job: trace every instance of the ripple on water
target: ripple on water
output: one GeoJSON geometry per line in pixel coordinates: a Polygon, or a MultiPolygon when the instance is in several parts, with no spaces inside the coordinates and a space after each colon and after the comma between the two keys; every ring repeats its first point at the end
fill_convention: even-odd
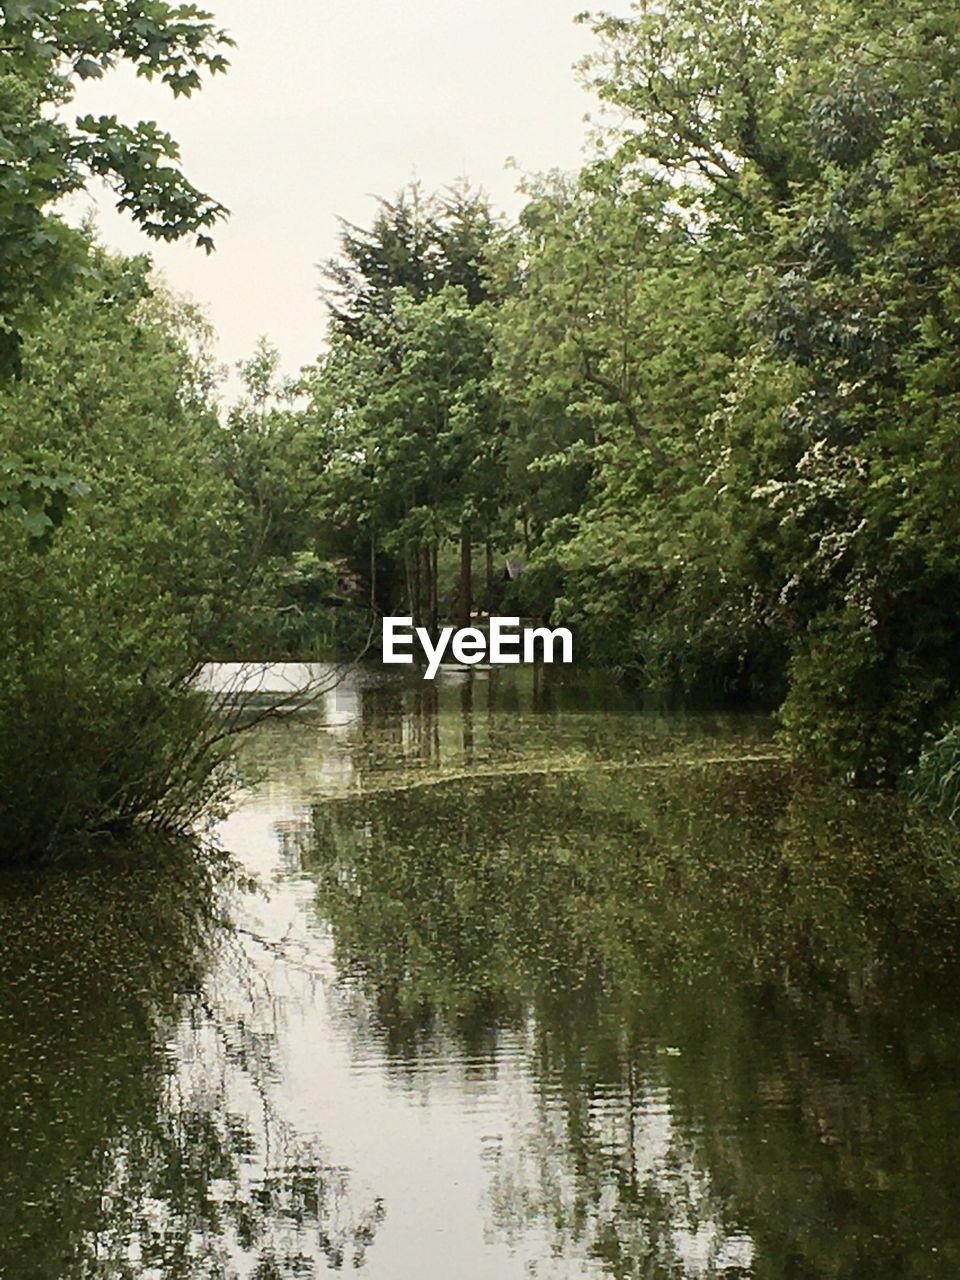
{"type": "MultiPolygon", "coordinates": [[[[223,841],[261,888],[223,888],[236,928],[220,931],[200,905],[221,899],[168,866],[0,888],[0,1101],[8,1142],[0,1154],[0,1276],[26,1280],[201,1280],[217,1264],[230,1277],[327,1275],[354,1269],[373,1280],[557,1280],[814,1275],[838,1279],[960,1275],[953,1134],[960,1123],[960,1016],[953,959],[960,913],[955,839],[888,799],[857,797],[796,777],[770,748],[770,725],[760,718],[642,705],[608,682],[491,671],[425,686],[361,675],[326,691],[311,708],[252,730],[241,762],[254,782],[222,829],[223,841]]],[[[281,667],[253,676],[229,668],[207,673],[210,688],[290,692],[293,704],[330,671],[281,667]]]]}

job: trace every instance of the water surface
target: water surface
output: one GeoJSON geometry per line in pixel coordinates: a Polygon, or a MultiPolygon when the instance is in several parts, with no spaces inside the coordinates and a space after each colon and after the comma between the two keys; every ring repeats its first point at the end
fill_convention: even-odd
{"type": "Polygon", "coordinates": [[[264,674],[218,669],[209,682],[245,687],[252,714],[279,690],[291,694],[288,712],[251,730],[240,763],[250,784],[217,834],[248,880],[199,872],[188,851],[149,851],[101,869],[0,882],[0,1108],[7,1134],[0,1156],[0,1276],[21,1280],[85,1277],[305,1277],[355,1271],[374,1280],[559,1280],[649,1277],[950,1277],[960,1274],[959,1188],[953,1149],[960,1105],[960,1002],[957,997],[960,859],[953,834],[886,797],[858,796],[796,776],[779,755],[765,719],[635,703],[602,676],[451,670],[435,685],[355,671],[311,702],[303,683],[332,673],[289,667],[264,674]]]}

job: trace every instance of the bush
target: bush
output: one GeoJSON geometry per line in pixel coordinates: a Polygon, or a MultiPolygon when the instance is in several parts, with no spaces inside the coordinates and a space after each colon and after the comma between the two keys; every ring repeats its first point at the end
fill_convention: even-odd
{"type": "Polygon", "coordinates": [[[72,507],[44,552],[26,522],[10,511],[0,514],[0,638],[4,659],[0,682],[0,859],[31,858],[55,853],[71,838],[121,830],[141,821],[174,829],[187,827],[217,794],[225,750],[215,709],[192,683],[229,606],[233,527],[228,488],[212,464],[213,415],[207,398],[210,380],[203,358],[190,348],[203,336],[195,315],[149,285],[146,261],[125,261],[93,252],[84,285],[51,309],[24,350],[25,379],[0,391],[0,452],[49,462],[67,458],[89,495],[78,489],[70,499],[72,507]]]}

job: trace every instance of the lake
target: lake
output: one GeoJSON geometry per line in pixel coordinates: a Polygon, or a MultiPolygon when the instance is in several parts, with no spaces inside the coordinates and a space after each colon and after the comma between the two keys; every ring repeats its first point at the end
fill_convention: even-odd
{"type": "Polygon", "coordinates": [[[371,1280],[630,1280],[641,1277],[871,1278],[960,1276],[960,963],[960,850],[954,831],[887,796],[857,795],[792,770],[762,716],[679,707],[628,694],[600,672],[447,669],[435,684],[379,672],[287,666],[259,672],[224,666],[206,673],[210,687],[235,689],[253,716],[281,692],[286,711],[251,728],[239,752],[236,807],[205,835],[233,857],[199,862],[191,850],[155,844],[96,866],[0,877],[0,1274],[5,1280],[282,1278],[358,1273],[371,1280]],[[309,699],[302,691],[313,678],[331,687],[309,699]]]}

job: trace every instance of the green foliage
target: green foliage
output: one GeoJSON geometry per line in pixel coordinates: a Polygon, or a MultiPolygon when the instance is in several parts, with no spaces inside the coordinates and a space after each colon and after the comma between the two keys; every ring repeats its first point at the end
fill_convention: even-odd
{"type": "Polygon", "coordinates": [[[370,623],[367,599],[357,589],[349,561],[342,551],[329,522],[331,442],[330,424],[316,404],[306,400],[300,381],[286,382],[278,375],[278,354],[263,340],[251,358],[241,367],[246,393],[230,409],[223,428],[215,436],[218,468],[228,483],[236,511],[235,592],[228,615],[223,616],[211,657],[258,659],[354,657],[363,649],[370,623]]]}
{"type": "Polygon", "coordinates": [[[496,470],[495,441],[488,430],[496,411],[486,379],[490,357],[490,330],[485,312],[471,307],[463,290],[453,285],[419,302],[403,290],[395,290],[389,322],[368,321],[361,342],[355,342],[328,366],[342,395],[337,406],[346,421],[338,433],[335,464],[351,489],[352,472],[365,475],[370,496],[367,517],[381,529],[384,549],[396,554],[412,542],[432,541],[451,536],[483,501],[483,472],[496,470]],[[389,347],[393,359],[383,363],[381,353],[389,347]]]}
{"type": "Polygon", "coordinates": [[[210,406],[211,375],[196,317],[149,288],[144,264],[111,263],[50,213],[57,199],[97,176],[114,183],[121,204],[152,237],[207,236],[223,210],[182,177],[173,141],[153,125],[63,118],[75,82],[125,61],[184,95],[223,67],[227,37],[195,7],[27,0],[3,6],[0,79],[0,365],[24,378],[0,392],[0,558],[8,616],[0,619],[11,660],[0,694],[4,794],[12,794],[18,760],[37,764],[59,748],[73,760],[57,799],[42,794],[21,828],[8,822],[10,848],[52,848],[57,832],[195,810],[219,753],[181,747],[209,741],[208,710],[188,684],[204,656],[308,657],[360,646],[377,611],[407,612],[434,629],[445,611],[468,621],[475,601],[474,550],[486,549],[486,601],[574,626],[580,655],[655,684],[719,689],[781,702],[781,721],[793,746],[850,780],[889,781],[911,766],[927,733],[942,734],[960,697],[960,498],[956,462],[960,397],[960,23],[953,8],[759,0],[673,0],[591,19],[599,44],[584,73],[615,116],[579,177],[531,179],[519,225],[506,229],[480,194],[461,188],[426,198],[415,185],[379,205],[369,229],[343,224],[340,255],[325,268],[330,340],[322,358],[287,385],[265,343],[245,366],[246,394],[221,423],[210,406]],[[522,557],[524,576],[495,590],[495,555],[522,557]],[[100,724],[104,740],[87,752],[77,746],[84,717],[100,724]]]}
{"type": "Polygon", "coordinates": [[[784,698],[783,721],[795,746],[853,779],[890,779],[914,759],[924,733],[938,727],[959,691],[956,613],[960,590],[957,470],[960,98],[960,26],[952,6],[862,6],[716,0],[696,6],[672,1],[591,19],[601,44],[585,74],[620,119],[578,181],[535,185],[512,247],[522,285],[497,316],[497,371],[515,434],[512,475],[532,531],[531,598],[552,583],[554,617],[575,623],[592,657],[630,668],[657,682],[720,685],[784,698]]]}
{"type": "Polygon", "coordinates": [[[204,337],[191,311],[149,287],[145,262],[117,260],[94,254],[85,285],[50,308],[27,343],[29,376],[0,393],[0,454],[29,439],[39,457],[71,456],[72,480],[59,479],[51,522],[62,507],[64,490],[87,489],[51,541],[49,525],[36,523],[48,549],[38,557],[33,526],[24,520],[0,519],[0,573],[4,602],[0,625],[5,662],[0,691],[0,857],[27,858],[57,850],[70,837],[125,828],[140,819],[181,828],[212,798],[217,783],[211,769],[223,755],[212,707],[190,684],[227,611],[236,538],[229,490],[216,470],[203,356],[189,349],[204,337]]]}
{"type": "Polygon", "coordinates": [[[210,228],[225,214],[223,206],[194,187],[181,172],[176,141],[150,121],[127,126],[114,116],[80,116],[72,125],[63,117],[78,81],[100,76],[122,62],[133,66],[139,76],[162,81],[175,95],[188,95],[200,88],[203,75],[224,71],[228,65],[221,51],[232,42],[198,6],[106,0],[92,4],[79,0],[11,0],[0,6],[0,375],[20,372],[20,331],[41,304],[55,297],[71,273],[83,269],[85,252],[82,239],[49,210],[63,196],[81,188],[93,177],[105,179],[117,193],[118,207],[128,212],[149,236],[170,240],[195,233],[198,245],[211,250],[210,228]]]}
{"type": "Polygon", "coordinates": [[[960,728],[954,723],[941,737],[926,743],[915,765],[909,772],[905,780],[908,793],[916,800],[930,808],[941,812],[955,822],[960,814],[960,728]]]}
{"type": "Polygon", "coordinates": [[[185,827],[214,796],[223,748],[209,701],[191,686],[194,673],[222,624],[227,583],[235,572],[236,520],[211,448],[214,419],[202,328],[194,314],[149,286],[147,262],[110,260],[53,213],[58,201],[96,177],[112,185],[119,204],[150,237],[173,240],[195,233],[198,245],[212,250],[209,230],[226,211],[183,177],[175,141],[150,121],[129,126],[113,116],[66,118],[77,83],[124,63],[182,96],[198,89],[203,75],[223,71],[229,38],[197,6],[74,0],[13,0],[0,6],[0,590],[0,638],[5,658],[0,698],[0,858],[31,858],[60,851],[70,839],[118,830],[145,819],[174,828],[185,827]]]}
{"type": "Polygon", "coordinates": [[[82,498],[90,492],[89,486],[63,469],[29,467],[22,461],[5,463],[0,469],[0,511],[4,511],[21,521],[33,545],[39,550],[47,550],[51,544],[54,531],[61,525],[68,512],[72,499],[82,498]]]}
{"type": "Polygon", "coordinates": [[[418,302],[452,284],[462,287],[471,305],[477,305],[491,296],[488,252],[500,232],[485,197],[460,184],[442,195],[426,196],[415,182],[399,192],[392,202],[381,198],[371,227],[366,230],[345,222],[341,223],[340,255],[324,264],[325,286],[323,290],[334,332],[345,337],[362,337],[364,323],[372,317],[389,317],[395,289],[403,289],[418,302]]]}
{"type": "Polygon", "coordinates": [[[424,201],[415,187],[390,204],[384,201],[369,233],[345,227],[341,259],[330,265],[331,350],[305,378],[313,412],[328,421],[330,518],[337,531],[369,549],[364,571],[373,601],[395,609],[400,599],[417,619],[435,627],[438,617],[438,555],[441,544],[457,538],[491,540],[499,535],[502,509],[510,504],[504,493],[503,413],[492,377],[494,282],[491,263],[499,233],[484,198],[456,190],[445,200],[424,201]]]}

